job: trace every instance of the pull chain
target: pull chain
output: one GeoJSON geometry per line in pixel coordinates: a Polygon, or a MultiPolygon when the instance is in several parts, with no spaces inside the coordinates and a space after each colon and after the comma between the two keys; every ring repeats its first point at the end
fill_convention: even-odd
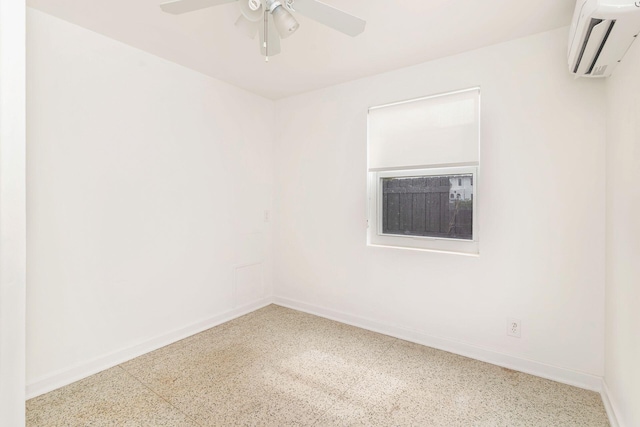
{"type": "Polygon", "coordinates": [[[265,10],[264,17],[264,39],[263,46],[265,49],[265,62],[268,62],[269,59],[268,54],[268,12],[269,11],[265,10]]]}

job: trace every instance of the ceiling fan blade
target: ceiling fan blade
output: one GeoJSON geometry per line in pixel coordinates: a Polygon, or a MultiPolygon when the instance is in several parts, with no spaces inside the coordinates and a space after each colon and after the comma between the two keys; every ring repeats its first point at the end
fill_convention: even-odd
{"type": "MultiPolygon", "coordinates": [[[[270,57],[279,54],[281,51],[280,41],[280,37],[274,25],[272,16],[269,12],[268,17],[268,56],[270,57]]],[[[260,39],[260,50],[262,55],[266,56],[267,52],[264,46],[265,35],[264,26],[264,18],[260,23],[260,27],[258,32],[260,39]]]]}
{"type": "Polygon", "coordinates": [[[316,0],[294,0],[291,6],[294,11],[302,14],[318,22],[350,36],[356,36],[364,31],[366,21],[340,10],[316,0]]]}
{"type": "Polygon", "coordinates": [[[235,23],[235,26],[241,31],[248,37],[254,39],[258,31],[260,26],[259,22],[255,22],[251,21],[241,14],[235,23]]]}
{"type": "Polygon", "coordinates": [[[227,3],[233,2],[238,0],[174,0],[160,4],[161,9],[165,12],[173,14],[180,14],[227,3]]]}

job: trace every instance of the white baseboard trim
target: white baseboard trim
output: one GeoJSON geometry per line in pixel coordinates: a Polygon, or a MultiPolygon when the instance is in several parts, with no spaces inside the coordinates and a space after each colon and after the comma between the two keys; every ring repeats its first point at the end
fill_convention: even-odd
{"type": "Polygon", "coordinates": [[[618,424],[615,405],[602,378],[597,376],[526,359],[473,345],[448,339],[437,337],[400,327],[330,309],[325,308],[282,297],[267,297],[254,302],[222,313],[210,318],[156,337],[143,342],[45,376],[28,383],[26,389],[26,398],[30,399],[77,381],[152,351],[254,311],[273,303],[354,326],[446,351],[507,368],[590,390],[600,392],[612,427],[623,427],[618,424]]]}
{"type": "Polygon", "coordinates": [[[207,319],[147,340],[139,344],[119,350],[53,373],[40,378],[27,384],[26,389],[26,398],[29,399],[54,390],[115,366],[142,355],[236,318],[264,307],[272,303],[272,297],[267,297],[251,303],[222,313],[207,319]]]}
{"type": "Polygon", "coordinates": [[[605,380],[603,378],[601,393],[602,399],[611,427],[624,427],[619,422],[619,418],[617,414],[619,414],[615,401],[612,397],[609,390],[605,380]]]}
{"type": "Polygon", "coordinates": [[[466,343],[429,335],[408,329],[345,313],[282,297],[274,297],[272,303],[326,318],[415,343],[442,350],[489,363],[566,384],[593,391],[600,392],[602,387],[602,378],[598,376],[551,365],[503,353],[466,343]]]}

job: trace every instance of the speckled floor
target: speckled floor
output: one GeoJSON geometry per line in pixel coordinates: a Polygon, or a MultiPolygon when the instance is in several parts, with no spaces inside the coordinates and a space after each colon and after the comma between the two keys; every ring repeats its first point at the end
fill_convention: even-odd
{"type": "Polygon", "coordinates": [[[598,394],[393,338],[277,306],[272,305],[262,309],[27,402],[27,426],[419,426],[608,426],[605,410],[598,394]]]}

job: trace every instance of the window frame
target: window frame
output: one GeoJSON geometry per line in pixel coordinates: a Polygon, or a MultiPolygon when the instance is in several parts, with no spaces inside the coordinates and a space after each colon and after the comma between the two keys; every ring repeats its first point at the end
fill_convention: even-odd
{"type": "Polygon", "coordinates": [[[368,245],[373,246],[385,246],[423,250],[450,252],[475,255],[479,253],[478,198],[476,193],[478,178],[478,165],[462,165],[458,166],[409,168],[401,168],[369,172],[369,198],[368,245]],[[474,183],[474,193],[472,199],[472,240],[430,236],[422,236],[391,234],[382,232],[383,189],[382,180],[386,178],[425,177],[447,175],[471,175],[474,183]]]}

